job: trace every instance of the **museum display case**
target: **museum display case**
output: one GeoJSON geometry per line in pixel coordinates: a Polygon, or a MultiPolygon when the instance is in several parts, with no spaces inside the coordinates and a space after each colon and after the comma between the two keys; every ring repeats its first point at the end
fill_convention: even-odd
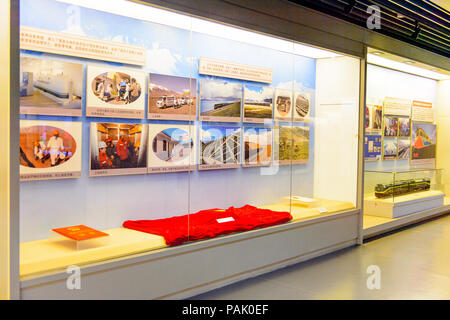
{"type": "MultiPolygon", "coordinates": [[[[151,6],[118,0],[108,8],[88,1],[22,0],[20,4],[20,86],[19,90],[20,150],[17,161],[20,166],[20,277],[22,298],[50,297],[54,295],[95,296],[94,284],[109,278],[145,277],[150,279],[149,297],[162,297],[224,279],[238,279],[241,275],[308,258],[357,243],[359,234],[361,147],[361,58],[316,47],[151,6]],[[81,267],[91,293],[61,290],[69,267],[81,267]],[[168,269],[187,276],[176,280],[172,288],[165,287],[168,269]],[[208,269],[203,275],[191,268],[208,269]],[[258,252],[258,257],[248,260],[251,252],[258,252]],[[147,267],[137,272],[134,268],[141,264],[147,267]],[[228,269],[223,269],[223,259],[227,260],[228,269]],[[196,263],[185,267],[193,258],[196,263]]],[[[130,287],[128,294],[132,297],[137,291],[130,287]]]]}
{"type": "Polygon", "coordinates": [[[375,235],[449,211],[448,193],[450,182],[448,175],[449,166],[448,147],[448,95],[449,71],[396,55],[386,51],[368,48],[368,55],[365,118],[365,142],[364,209],[364,233],[366,237],[375,235]]]}
{"type": "Polygon", "coordinates": [[[444,196],[442,180],[443,178],[443,169],[412,169],[401,171],[365,171],[364,196],[364,211],[366,215],[391,218],[395,218],[433,208],[440,207],[444,204],[444,196]]]}

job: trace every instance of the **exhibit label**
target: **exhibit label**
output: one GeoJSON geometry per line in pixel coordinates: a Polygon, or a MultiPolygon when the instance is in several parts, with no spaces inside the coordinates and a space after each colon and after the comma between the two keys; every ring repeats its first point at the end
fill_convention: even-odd
{"type": "Polygon", "coordinates": [[[434,120],[434,113],[432,105],[432,103],[419,101],[413,101],[412,104],[412,120],[414,121],[429,122],[433,122],[434,120]]]}
{"type": "Polygon", "coordinates": [[[136,65],[145,65],[146,53],[145,47],[110,41],[52,31],[24,26],[21,26],[20,33],[20,49],[46,52],[64,55],[74,56],[105,61],[110,61],[136,65]]]}
{"type": "Polygon", "coordinates": [[[199,74],[209,75],[230,78],[254,81],[257,82],[272,83],[273,72],[272,69],[257,66],[253,66],[224,61],[210,58],[200,57],[199,70],[199,74]]]}
{"type": "Polygon", "coordinates": [[[386,97],[384,100],[384,114],[391,115],[410,116],[411,112],[411,101],[407,99],[396,98],[386,97]]]}

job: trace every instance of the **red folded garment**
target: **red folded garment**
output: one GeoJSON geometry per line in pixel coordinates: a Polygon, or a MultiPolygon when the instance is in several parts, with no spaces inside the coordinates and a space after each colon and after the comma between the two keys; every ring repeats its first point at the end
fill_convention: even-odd
{"type": "Polygon", "coordinates": [[[293,218],[289,212],[279,212],[266,209],[261,209],[250,205],[246,205],[240,208],[231,207],[226,210],[216,209],[203,210],[193,214],[162,219],[150,220],[125,221],[122,225],[126,228],[158,235],[164,237],[167,245],[174,246],[184,243],[184,242],[211,238],[236,232],[247,231],[259,228],[263,228],[288,222],[293,218]]]}

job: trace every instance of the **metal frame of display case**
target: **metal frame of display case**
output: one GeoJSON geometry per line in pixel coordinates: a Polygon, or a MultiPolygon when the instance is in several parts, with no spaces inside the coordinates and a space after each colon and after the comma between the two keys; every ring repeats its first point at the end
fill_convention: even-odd
{"type": "Polygon", "coordinates": [[[219,0],[203,1],[198,0],[136,1],[219,22],[332,50],[360,58],[359,140],[358,167],[357,209],[308,220],[208,240],[177,247],[134,255],[82,267],[84,290],[67,290],[65,285],[68,274],[64,272],[53,273],[30,279],[19,279],[19,154],[17,148],[19,144],[19,73],[19,0],[10,0],[11,8],[2,10],[4,27],[9,24],[10,38],[2,40],[2,54],[10,54],[10,81],[9,114],[2,114],[2,130],[6,135],[2,135],[2,151],[9,155],[7,166],[1,169],[6,178],[1,181],[3,189],[9,191],[9,199],[1,208],[7,215],[6,228],[0,232],[1,259],[9,279],[5,297],[13,299],[43,299],[146,298],[184,298],[334,251],[361,243],[363,239],[362,223],[364,168],[363,142],[364,132],[364,115],[366,76],[366,45],[384,48],[395,48],[396,52],[439,67],[448,66],[448,60],[440,56],[314,11],[285,1],[223,1],[219,0]],[[231,255],[242,263],[231,265],[226,263],[231,255]]]}

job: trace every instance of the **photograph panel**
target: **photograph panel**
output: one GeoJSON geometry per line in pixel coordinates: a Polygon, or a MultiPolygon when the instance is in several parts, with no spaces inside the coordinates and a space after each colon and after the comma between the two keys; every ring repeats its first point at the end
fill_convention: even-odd
{"type": "Polygon", "coordinates": [[[397,139],[395,138],[385,138],[383,141],[383,160],[393,160],[397,159],[397,150],[398,152],[397,143],[397,139]]]}
{"type": "Polygon", "coordinates": [[[412,125],[412,144],[411,161],[413,164],[430,163],[434,162],[436,157],[436,125],[432,124],[419,123],[413,122],[412,125]]]}
{"type": "Polygon", "coordinates": [[[148,169],[148,173],[162,173],[195,170],[195,155],[196,145],[195,132],[196,128],[193,126],[183,125],[149,124],[148,169]]]}
{"type": "Polygon", "coordinates": [[[294,94],[294,106],[293,111],[294,117],[294,121],[308,121],[310,116],[310,111],[311,107],[310,105],[311,101],[310,94],[305,92],[295,91],[294,94]]]}
{"type": "Polygon", "coordinates": [[[200,121],[236,122],[240,122],[241,113],[242,83],[208,80],[202,79],[200,83],[200,121]]]}
{"type": "Polygon", "coordinates": [[[208,126],[202,125],[200,129],[200,142],[199,146],[200,150],[199,165],[200,170],[236,168],[240,166],[241,134],[241,128],[237,127],[213,126],[208,126]]]}
{"type": "Polygon", "coordinates": [[[106,66],[104,67],[88,66],[87,71],[87,84],[86,93],[87,97],[86,108],[86,112],[87,116],[107,117],[128,118],[144,118],[145,108],[145,94],[144,87],[146,78],[145,73],[130,69],[117,69],[106,66]]]}
{"type": "Polygon", "coordinates": [[[270,166],[272,159],[272,128],[267,128],[245,127],[243,135],[243,150],[244,154],[243,165],[245,167],[270,166]]]}
{"type": "Polygon", "coordinates": [[[90,127],[90,176],[122,175],[131,174],[141,174],[147,172],[147,149],[148,129],[146,124],[108,123],[99,123],[91,122],[90,127]]]}
{"type": "Polygon", "coordinates": [[[20,177],[21,181],[69,178],[76,178],[81,176],[82,146],[82,122],[45,121],[31,120],[20,120],[20,177]]]}
{"type": "Polygon", "coordinates": [[[244,85],[244,97],[243,110],[244,122],[263,123],[267,120],[271,120],[273,117],[273,97],[274,91],[272,87],[265,86],[249,85],[244,85]]]}
{"type": "Polygon", "coordinates": [[[410,118],[404,118],[400,117],[399,119],[398,117],[399,129],[398,136],[401,137],[409,137],[411,134],[411,125],[410,118]]]}
{"type": "Polygon", "coordinates": [[[27,114],[55,115],[70,116],[82,116],[83,77],[83,66],[80,64],[40,58],[21,56],[20,59],[20,114],[27,114]]]}
{"type": "Polygon", "coordinates": [[[384,119],[384,136],[387,137],[397,137],[398,135],[398,117],[385,116],[384,119]]]}
{"type": "Polygon", "coordinates": [[[290,121],[292,116],[292,95],[293,95],[291,90],[275,88],[274,112],[274,115],[276,120],[286,121],[290,121]]]}
{"type": "Polygon", "coordinates": [[[178,120],[195,120],[197,109],[197,98],[196,94],[197,90],[197,79],[192,78],[166,75],[151,73],[149,75],[148,100],[148,119],[155,119],[178,120]]]}
{"type": "Polygon", "coordinates": [[[400,139],[399,137],[398,142],[398,159],[401,160],[408,160],[410,159],[411,147],[411,143],[410,139],[400,139]]]}

